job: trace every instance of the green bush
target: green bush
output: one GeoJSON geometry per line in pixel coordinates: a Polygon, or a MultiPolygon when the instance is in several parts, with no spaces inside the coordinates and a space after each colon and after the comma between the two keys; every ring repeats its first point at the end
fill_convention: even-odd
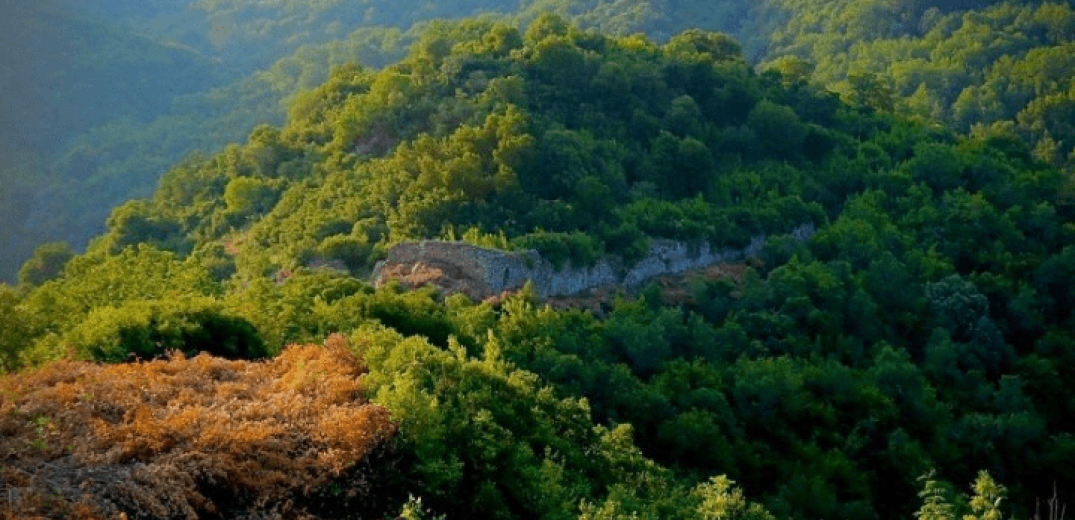
{"type": "Polygon", "coordinates": [[[0,284],[0,373],[16,370],[19,366],[20,353],[30,344],[31,332],[25,313],[17,306],[19,302],[19,296],[13,289],[6,285],[0,284]]]}
{"type": "Polygon", "coordinates": [[[224,199],[230,212],[245,216],[265,213],[273,207],[279,198],[278,190],[268,180],[246,177],[237,177],[229,182],[225,190],[224,199]]]}
{"type": "Polygon", "coordinates": [[[347,268],[353,272],[369,269],[372,265],[371,256],[374,248],[365,237],[358,237],[351,235],[333,235],[322,241],[318,248],[319,257],[328,262],[335,261],[342,262],[347,268]]]}
{"type": "Polygon", "coordinates": [[[64,268],[68,261],[74,256],[74,252],[66,242],[53,242],[40,245],[35,249],[32,257],[25,262],[19,271],[18,276],[19,283],[31,286],[39,286],[47,281],[61,276],[64,268]]]}
{"type": "Polygon", "coordinates": [[[269,353],[253,325],[244,319],[227,314],[220,303],[205,297],[180,302],[150,301],[128,302],[119,307],[103,307],[95,309],[86,320],[62,337],[62,345],[75,351],[81,358],[107,362],[121,362],[131,357],[152,358],[174,349],[189,355],[205,352],[228,358],[263,358],[269,353]]]}
{"type": "Polygon", "coordinates": [[[513,241],[514,248],[522,250],[531,249],[535,250],[545,259],[551,262],[559,272],[569,262],[576,267],[591,265],[604,254],[604,248],[601,242],[582,232],[563,233],[539,231],[520,237],[513,241]]]}

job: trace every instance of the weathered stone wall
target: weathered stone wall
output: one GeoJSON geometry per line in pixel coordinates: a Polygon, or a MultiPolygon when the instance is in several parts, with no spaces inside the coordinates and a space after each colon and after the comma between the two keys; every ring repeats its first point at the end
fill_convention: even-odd
{"type": "MultiPolygon", "coordinates": [[[[590,266],[577,268],[567,264],[559,271],[535,251],[509,252],[483,248],[460,242],[427,241],[400,244],[393,248],[385,259],[374,268],[373,281],[378,286],[394,277],[408,284],[407,274],[422,271],[421,284],[430,281],[429,272],[439,272],[433,283],[448,290],[461,290],[473,298],[481,299],[522,288],[527,281],[532,281],[536,290],[541,297],[574,295],[593,288],[615,285],[633,289],[656,277],[671,275],[724,263],[738,262],[761,253],[766,237],[757,235],[746,248],[714,250],[707,244],[693,245],[670,240],[653,240],[648,255],[629,268],[616,256],[608,256],[590,266]]],[[[789,233],[798,241],[808,240],[815,232],[814,224],[803,224],[789,233]]]]}

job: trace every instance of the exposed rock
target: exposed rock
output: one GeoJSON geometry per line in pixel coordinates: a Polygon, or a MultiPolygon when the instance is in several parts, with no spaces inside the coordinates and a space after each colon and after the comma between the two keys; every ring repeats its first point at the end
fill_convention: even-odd
{"type": "MultiPolygon", "coordinates": [[[[661,304],[669,306],[676,306],[694,303],[694,296],[691,291],[692,282],[702,280],[714,280],[722,278],[728,278],[741,283],[748,267],[743,262],[733,264],[722,264],[701,269],[694,269],[673,275],[662,275],[653,280],[660,289],[661,304]]],[[[545,302],[555,309],[585,309],[600,317],[605,317],[612,308],[616,298],[623,294],[623,288],[616,286],[602,286],[577,295],[548,297],[545,302]]],[[[494,297],[494,302],[504,298],[494,297]]]]}
{"type": "MultiPolygon", "coordinates": [[[[746,248],[715,250],[707,243],[696,245],[670,240],[653,240],[648,255],[629,268],[618,256],[608,256],[589,266],[577,267],[567,264],[559,271],[535,251],[509,252],[479,247],[461,242],[429,241],[399,244],[390,250],[386,259],[375,265],[373,281],[377,287],[395,278],[408,287],[418,287],[431,283],[448,293],[461,292],[476,300],[483,300],[520,289],[530,280],[540,297],[570,296],[600,287],[617,286],[630,290],[641,286],[654,278],[738,262],[760,254],[765,243],[766,236],[756,236],[746,248]]],[[[804,224],[791,231],[791,236],[798,241],[808,240],[815,232],[814,224],[804,224]]]]}

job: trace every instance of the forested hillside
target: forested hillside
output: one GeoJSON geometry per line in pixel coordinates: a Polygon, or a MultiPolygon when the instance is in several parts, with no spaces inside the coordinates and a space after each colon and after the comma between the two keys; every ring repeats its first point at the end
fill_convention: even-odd
{"type": "MultiPolygon", "coordinates": [[[[330,67],[356,61],[370,67],[381,67],[400,58],[428,20],[479,14],[521,24],[550,9],[583,25],[621,34],[645,31],[662,39],[691,26],[732,31],[738,26],[741,4],[734,1],[699,18],[693,15],[694,5],[651,5],[647,2],[578,2],[559,0],[520,5],[500,2],[271,2],[236,0],[231,1],[145,2],[132,9],[126,2],[106,1],[58,5],[52,10],[70,19],[72,10],[114,25],[112,32],[124,31],[215,61],[217,78],[212,88],[176,97],[171,87],[156,90],[153,105],[128,118],[123,110],[110,110],[113,119],[95,120],[92,129],[82,128],[79,135],[56,134],[54,119],[41,120],[56,142],[47,150],[35,150],[34,162],[18,162],[11,175],[36,179],[24,187],[12,185],[11,222],[11,239],[0,244],[0,276],[13,281],[18,268],[38,243],[63,239],[79,249],[100,231],[110,209],[130,199],[149,195],[166,169],[191,152],[212,153],[230,142],[238,142],[259,123],[282,124],[292,96],[326,81],[330,67]]],[[[89,47],[87,59],[119,59],[107,49],[89,47]]],[[[205,80],[203,72],[175,71],[186,74],[183,84],[191,79],[205,80]]],[[[47,54],[39,60],[50,62],[47,54]]]]}
{"type": "MultiPolygon", "coordinates": [[[[49,186],[69,183],[80,185],[87,180],[80,175],[87,170],[55,171],[49,163],[68,140],[108,121],[145,122],[162,113],[162,106],[176,96],[200,91],[219,82],[219,72],[211,61],[181,48],[167,46],[71,13],[68,2],[46,0],[9,2],[0,21],[0,61],[5,69],[0,78],[3,101],[0,112],[0,218],[0,279],[12,281],[17,270],[43,238],[69,238],[63,227],[45,237],[27,216],[34,210],[34,198],[49,186]]],[[[108,162],[108,155],[98,154],[93,160],[108,162]]]]}
{"type": "MultiPolygon", "coordinates": [[[[839,93],[848,102],[940,122],[962,133],[985,132],[994,125],[1027,141],[1036,157],[1071,172],[1075,140],[1071,124],[1071,49],[1075,20],[1070,3],[1031,0],[1009,1],[892,2],[888,0],[790,0],[695,2],[648,0],[547,0],[517,3],[489,2],[263,2],[254,0],[143,2],[135,8],[112,0],[48,5],[66,20],[73,10],[96,19],[97,32],[107,21],[110,33],[132,35],[216,62],[212,73],[180,68],[143,75],[163,82],[143,101],[103,110],[108,116],[67,135],[53,127],[88,117],[99,104],[78,94],[93,92],[79,86],[62,117],[15,117],[22,124],[32,120],[52,141],[47,150],[18,146],[6,155],[5,210],[10,216],[0,254],[0,275],[11,281],[35,245],[64,239],[78,250],[99,232],[110,209],[128,199],[147,196],[168,167],[191,152],[213,153],[226,144],[239,141],[257,124],[280,125],[295,93],[326,81],[329,68],[353,61],[378,68],[397,60],[429,20],[481,14],[518,26],[545,11],[553,11],[580,26],[619,36],[641,32],[660,42],[690,27],[727,32],[740,40],[746,61],[839,93]],[[198,85],[194,91],[175,98],[177,86],[198,85]]],[[[113,62],[135,63],[107,46],[79,49],[99,71],[111,70],[113,62]]],[[[16,68],[17,75],[57,100],[71,84],[53,89],[38,82],[42,76],[16,68]]],[[[34,39],[15,37],[7,48],[49,49],[52,45],[20,44],[34,39]]],[[[33,99],[25,89],[16,90],[16,99],[33,99]]],[[[12,36],[34,25],[19,24],[12,36]]]]}
{"type": "Polygon", "coordinates": [[[774,0],[769,3],[792,14],[787,24],[772,33],[770,64],[838,91],[846,101],[943,123],[962,132],[986,132],[992,126],[1016,133],[1032,147],[1035,157],[1070,171],[1075,170],[1075,82],[1075,9],[1070,2],[1045,1],[1009,2],[974,1],[954,2],[892,2],[885,0],[847,0],[818,2],[810,0],[774,0]]]}
{"type": "Polygon", "coordinates": [[[566,18],[575,18],[581,25],[623,35],[645,31],[661,41],[691,26],[737,33],[744,20],[757,13],[747,1],[733,0],[715,2],[648,0],[536,0],[515,1],[493,0],[459,0],[438,2],[365,0],[356,2],[341,0],[300,1],[296,0],[206,0],[146,1],[134,9],[119,0],[101,0],[77,6],[80,11],[116,21],[141,32],[151,32],[237,66],[239,72],[245,74],[267,66],[301,46],[313,46],[344,38],[357,27],[392,27],[404,29],[436,19],[488,16],[526,22],[544,12],[554,12],[566,18]]]}
{"type": "Polygon", "coordinates": [[[293,98],[285,125],[257,127],[243,143],[174,165],[151,196],[118,206],[84,255],[56,246],[41,248],[23,268],[19,288],[0,287],[0,366],[15,373],[0,378],[3,449],[0,508],[46,515],[65,507],[105,516],[109,507],[146,517],[300,512],[316,516],[494,518],[917,518],[1032,518],[1036,500],[1075,490],[1073,360],[1075,199],[1070,175],[1039,158],[1014,127],[995,124],[967,134],[866,103],[846,103],[788,70],[755,71],[736,40],[724,34],[689,29],[661,41],[584,29],[562,17],[544,15],[521,27],[489,19],[429,23],[401,61],[379,70],[359,65],[336,67],[324,84],[293,98]],[[533,248],[555,263],[586,264],[609,253],[637,261],[656,237],[722,247],[742,246],[757,235],[769,236],[763,253],[739,268],[743,276],[696,280],[684,288],[690,297],[667,298],[659,284],[614,300],[603,315],[548,307],[527,289],[496,303],[391,284],[374,290],[365,280],[373,264],[396,242],[440,237],[507,249],[533,248]],[[323,416],[300,415],[310,428],[284,438],[272,423],[244,431],[258,441],[215,458],[202,454],[203,424],[228,425],[206,404],[232,394],[256,407],[295,409],[303,399],[337,404],[323,416]],[[138,464],[185,479],[182,496],[156,506],[123,489],[155,489],[147,473],[126,473],[115,487],[86,485],[92,499],[75,496],[79,475],[115,474],[120,464],[138,464]],[[250,482],[234,466],[266,471],[298,455],[309,458],[301,480],[250,482]],[[157,384],[195,406],[183,414],[137,386],[157,384]],[[239,374],[258,382],[264,369],[277,384],[245,391],[239,374]],[[97,425],[76,444],[64,435],[86,419],[97,425]],[[786,235],[804,222],[818,229],[806,244],[786,235]],[[153,424],[180,424],[182,435],[161,440],[153,424]],[[368,428],[340,428],[350,414],[368,414],[368,428]],[[105,397],[124,388],[137,395],[112,405],[105,397]],[[204,376],[172,377],[192,362],[204,376]],[[34,474],[66,486],[51,491],[34,474]]]}

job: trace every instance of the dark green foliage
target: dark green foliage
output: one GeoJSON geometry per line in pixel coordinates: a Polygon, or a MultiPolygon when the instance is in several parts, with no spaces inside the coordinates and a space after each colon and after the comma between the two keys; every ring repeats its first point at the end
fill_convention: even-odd
{"type": "Polygon", "coordinates": [[[127,247],[139,244],[147,244],[159,249],[183,252],[188,248],[181,224],[175,219],[158,217],[151,214],[150,206],[143,201],[136,200],[128,202],[114,210],[106,225],[109,229],[110,252],[116,253],[127,247]]]}
{"type": "Polygon", "coordinates": [[[788,17],[786,24],[773,32],[768,67],[780,71],[787,82],[804,77],[837,91],[848,103],[871,110],[896,111],[925,120],[943,122],[963,131],[979,132],[991,126],[1015,129],[1037,158],[1070,171],[1075,137],[1071,124],[1073,55],[1075,12],[1069,2],[896,2],[877,0],[844,0],[827,4],[813,0],[768,0],[768,8],[783,11],[788,17]]]}
{"type": "Polygon", "coordinates": [[[542,257],[552,262],[556,269],[561,269],[569,262],[576,267],[589,266],[601,256],[603,252],[598,244],[588,235],[576,232],[570,233],[552,233],[540,231],[517,238],[513,243],[516,248],[536,250],[542,257]]]}
{"type": "Polygon", "coordinates": [[[789,107],[776,105],[768,101],[761,101],[748,114],[746,124],[753,133],[760,145],[760,152],[763,156],[792,159],[800,155],[805,141],[807,130],[793,110],[789,107]]]}
{"type": "Polygon", "coordinates": [[[149,359],[165,355],[170,350],[178,350],[188,355],[204,352],[233,359],[252,359],[266,356],[268,352],[264,343],[254,327],[244,319],[227,314],[221,304],[212,300],[195,299],[170,302],[141,301],[128,303],[118,307],[99,308],[89,314],[84,322],[64,335],[61,340],[63,347],[71,349],[82,358],[106,362],[120,362],[135,359],[149,359]]]}
{"type": "Polygon", "coordinates": [[[19,272],[19,283],[31,286],[38,286],[49,280],[56,278],[62,275],[64,267],[75,254],[66,242],[53,242],[38,246],[34,251],[34,255],[24,263],[19,272]]]}
{"type": "Polygon", "coordinates": [[[20,300],[19,294],[13,289],[5,284],[0,284],[0,374],[21,368],[20,354],[33,342],[32,316],[19,306],[20,300]]]}
{"type": "Polygon", "coordinates": [[[1075,273],[1075,247],[1067,246],[1060,252],[1048,258],[1034,273],[1034,280],[1038,293],[1042,296],[1041,303],[1045,306],[1043,310],[1047,315],[1056,316],[1070,316],[1075,309],[1075,297],[1072,293],[1070,286],[1065,280],[1070,280],[1075,273]]]}
{"type": "MultiPolygon", "coordinates": [[[[900,115],[908,93],[879,72],[847,73],[847,105],[794,78],[808,67],[784,62],[788,75],[754,72],[725,35],[690,30],[661,45],[639,37],[612,37],[581,29],[561,17],[544,16],[524,30],[489,20],[431,24],[404,60],[378,72],[355,66],[337,68],[325,84],[295,100],[287,125],[255,130],[247,144],[184,162],[167,173],[154,197],[117,208],[105,236],[67,265],[62,276],[2,303],[32,326],[14,328],[6,350],[31,361],[60,357],[66,345],[107,360],[156,355],[165,347],[220,349],[237,356],[343,332],[370,363],[370,388],[398,422],[414,494],[448,516],[521,518],[611,517],[766,518],[730,486],[734,479],[776,517],[868,519],[989,512],[948,500],[939,480],[972,481],[982,468],[1002,477],[1018,515],[1053,484],[1073,488],[1072,338],[1075,213],[1069,176],[1040,161],[1014,126],[980,127],[968,136],[900,115]],[[457,235],[478,244],[537,249],[556,265],[586,265],[608,253],[637,261],[658,237],[736,250],[757,244],[759,256],[726,268],[736,276],[651,285],[634,296],[601,302],[601,315],[542,306],[527,290],[496,305],[391,284],[376,290],[355,279],[400,241],[457,235]],[[938,467],[925,496],[918,477],[938,467]]],[[[923,30],[941,44],[973,15],[928,14],[921,3],[848,2],[831,7],[848,16],[847,32],[867,37],[923,30]]],[[[966,50],[965,62],[989,63],[1013,42],[998,41],[993,49],[966,50]]],[[[984,480],[975,495],[1000,496],[984,480]]],[[[1013,4],[989,15],[1023,12],[1013,4]]]]}

